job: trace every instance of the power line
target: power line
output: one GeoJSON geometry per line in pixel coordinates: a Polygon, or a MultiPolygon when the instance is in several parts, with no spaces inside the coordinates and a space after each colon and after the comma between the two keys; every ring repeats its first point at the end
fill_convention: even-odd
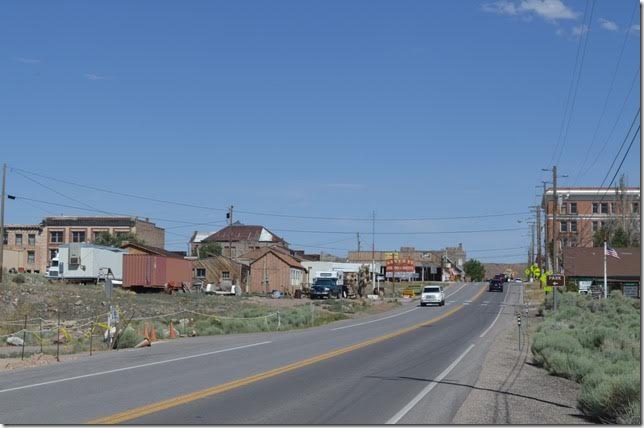
{"type": "MultiPolygon", "coordinates": [[[[507,228],[503,229],[492,229],[470,230],[444,231],[428,231],[406,232],[378,232],[374,235],[422,235],[445,234],[483,233],[502,232],[507,232],[511,231],[524,230],[524,228],[507,228]]],[[[331,231],[309,230],[278,229],[277,229],[271,229],[274,231],[280,232],[301,233],[324,234],[338,234],[355,235],[355,231],[350,232],[346,231],[331,231]]],[[[361,231],[360,234],[369,235],[373,235],[375,232],[365,232],[361,231]]]]}
{"type": "MultiPolygon", "coordinates": [[[[610,174],[612,169],[620,154],[633,128],[639,115],[640,108],[638,110],[624,139],[607,172],[605,176],[600,185],[600,188],[602,188],[607,179],[610,174]]],[[[637,134],[637,130],[636,132],[635,136],[637,134]]],[[[639,125],[638,128],[639,130],[639,125]]],[[[630,145],[629,148],[630,150],[630,145]]]]}
{"type": "MultiPolygon", "coordinates": [[[[589,167],[578,177],[580,178],[586,175],[593,168],[604,152],[621,118],[635,85],[635,83],[639,81],[640,71],[640,66],[638,66],[634,75],[632,79],[630,87],[618,114],[612,127],[600,150],[589,167]]],[[[636,116],[639,115],[640,108],[639,107],[636,116]]]]}
{"type": "MultiPolygon", "coordinates": [[[[15,167],[11,167],[10,171],[32,175],[39,177],[74,186],[125,197],[167,204],[186,207],[208,210],[223,211],[227,211],[227,208],[218,208],[160,199],[139,195],[115,191],[103,188],[73,182],[41,174],[15,167]]],[[[461,216],[441,217],[399,218],[382,218],[375,220],[381,222],[403,222],[426,221],[442,221],[476,219],[517,216],[529,214],[529,212],[511,212],[509,213],[501,213],[461,216]]],[[[346,221],[371,222],[372,218],[350,217],[311,216],[262,212],[254,211],[236,210],[237,213],[250,215],[296,219],[322,220],[335,221],[346,221]]],[[[220,223],[221,222],[204,222],[200,223],[189,223],[196,225],[208,225],[220,223]]],[[[88,205],[77,200],[73,201],[86,205],[88,205]]],[[[102,211],[97,208],[96,211],[102,211]]]]}
{"type": "Polygon", "coordinates": [[[589,18],[587,28],[584,28],[583,23],[581,29],[584,42],[581,59],[576,79],[570,112],[568,116],[568,121],[567,121],[563,138],[559,153],[554,164],[558,164],[564,151],[570,126],[573,116],[577,98],[577,94],[581,77],[588,41],[590,33],[590,25],[592,22],[595,4],[595,0],[591,0],[592,4],[589,18]]]}
{"type": "MultiPolygon", "coordinates": [[[[590,27],[586,25],[586,18],[588,10],[589,0],[586,0],[586,4],[581,27],[581,32],[573,69],[573,73],[568,91],[564,110],[564,114],[560,128],[559,134],[552,158],[553,163],[557,164],[560,157],[559,153],[563,153],[568,127],[570,123],[575,104],[577,91],[584,59],[586,47],[589,31],[585,30],[590,27]],[[581,63],[579,60],[581,52],[581,63]],[[569,114],[569,106],[571,106],[569,114]],[[583,46],[583,54],[582,51],[582,44],[583,46]],[[562,141],[562,134],[564,137],[562,141]]],[[[592,22],[592,16],[594,8],[594,2],[593,0],[590,17],[588,22],[592,22]]]]}
{"type": "Polygon", "coordinates": [[[620,171],[623,164],[640,130],[640,126],[638,124],[638,127],[632,138],[627,150],[626,151],[623,157],[610,182],[606,188],[606,190],[604,194],[600,200],[600,204],[601,203],[606,195],[607,195],[608,191],[614,182],[617,176],[620,171]]]}
{"type": "MultiPolygon", "coordinates": [[[[630,36],[630,31],[626,30],[624,38],[618,58],[617,63],[610,82],[608,91],[606,95],[600,116],[598,120],[591,140],[590,147],[586,151],[584,159],[579,169],[578,178],[583,168],[586,164],[588,157],[594,146],[602,120],[603,120],[614,85],[619,68],[620,67],[625,47],[630,36]]],[[[634,3],[633,9],[627,29],[631,27],[635,14],[638,8],[638,4],[634,3]]]]}

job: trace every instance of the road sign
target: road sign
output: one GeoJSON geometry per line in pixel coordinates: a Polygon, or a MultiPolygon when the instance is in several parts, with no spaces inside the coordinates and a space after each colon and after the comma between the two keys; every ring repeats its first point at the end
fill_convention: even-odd
{"type": "Polygon", "coordinates": [[[565,285],[565,276],[560,274],[552,274],[547,276],[547,285],[550,286],[557,287],[561,287],[565,285]]]}

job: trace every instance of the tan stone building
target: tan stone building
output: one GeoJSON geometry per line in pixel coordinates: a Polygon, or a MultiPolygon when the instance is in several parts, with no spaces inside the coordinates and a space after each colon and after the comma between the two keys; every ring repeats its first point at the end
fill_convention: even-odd
{"type": "Polygon", "coordinates": [[[45,247],[45,239],[41,225],[17,224],[5,225],[4,232],[4,253],[3,264],[4,268],[8,270],[12,269],[18,272],[39,273],[44,272],[47,263],[45,247]]]}

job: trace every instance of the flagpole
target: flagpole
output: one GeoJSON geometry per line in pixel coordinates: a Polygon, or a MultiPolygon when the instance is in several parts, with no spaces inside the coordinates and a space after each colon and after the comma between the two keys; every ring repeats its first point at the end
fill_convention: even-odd
{"type": "Polygon", "coordinates": [[[607,280],[607,244],[605,240],[604,243],[604,298],[606,299],[608,295],[607,280]]]}

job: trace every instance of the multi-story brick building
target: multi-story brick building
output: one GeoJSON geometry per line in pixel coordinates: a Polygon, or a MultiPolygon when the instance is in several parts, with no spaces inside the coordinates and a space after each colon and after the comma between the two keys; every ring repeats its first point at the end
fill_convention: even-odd
{"type": "Polygon", "coordinates": [[[148,245],[155,247],[163,248],[165,244],[165,230],[157,226],[147,219],[143,220],[136,217],[118,216],[59,216],[55,217],[46,217],[41,224],[46,241],[47,263],[56,255],[59,246],[66,243],[85,242],[94,242],[101,233],[106,232],[116,236],[131,234],[148,245]]]}
{"type": "Polygon", "coordinates": [[[559,266],[563,265],[562,260],[563,249],[567,247],[592,247],[595,233],[604,227],[609,228],[620,226],[626,230],[636,230],[639,234],[640,226],[640,189],[633,187],[622,189],[613,189],[582,187],[576,188],[566,187],[557,189],[558,205],[556,224],[554,224],[554,194],[552,188],[548,189],[542,199],[542,207],[545,211],[545,241],[547,245],[550,266],[554,266],[553,249],[556,244],[559,266]]]}
{"type": "Polygon", "coordinates": [[[17,224],[4,226],[4,253],[3,268],[10,270],[38,273],[42,272],[47,262],[45,248],[45,241],[41,225],[17,224]]]}

